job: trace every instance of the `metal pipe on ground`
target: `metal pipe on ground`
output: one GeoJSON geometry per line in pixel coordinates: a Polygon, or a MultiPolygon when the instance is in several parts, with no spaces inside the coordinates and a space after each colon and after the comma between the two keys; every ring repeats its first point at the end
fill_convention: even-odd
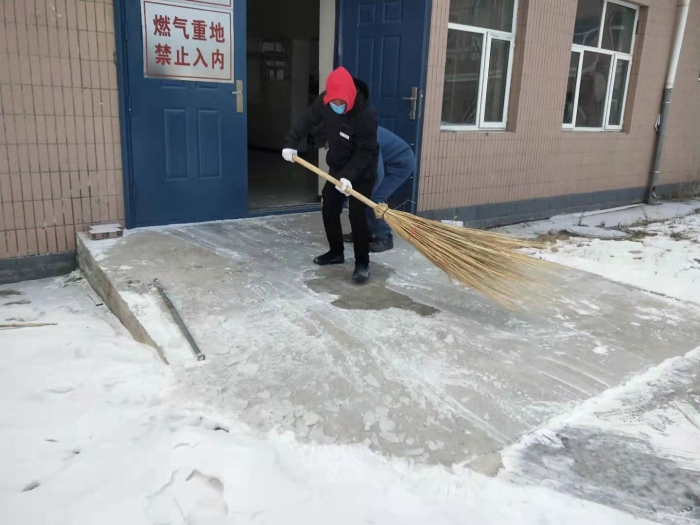
{"type": "Polygon", "coordinates": [[[679,0],[678,5],[678,21],[671,58],[669,65],[658,124],[656,145],[652,167],[645,201],[650,204],[657,202],[658,198],[656,191],[659,179],[660,168],[670,106],[685,33],[691,0],[679,0]]]}
{"type": "Polygon", "coordinates": [[[175,307],[169,298],[163,287],[157,279],[155,279],[154,284],[170,311],[175,321],[190,345],[198,361],[202,361],[205,360],[205,356],[201,351],[175,307]]]}

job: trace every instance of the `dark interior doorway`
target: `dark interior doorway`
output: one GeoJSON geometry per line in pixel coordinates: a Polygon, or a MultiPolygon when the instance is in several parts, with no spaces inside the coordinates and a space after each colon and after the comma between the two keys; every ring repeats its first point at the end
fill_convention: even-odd
{"type": "MultiPolygon", "coordinates": [[[[308,205],[319,201],[317,176],[301,167],[284,161],[281,156],[284,138],[294,122],[319,93],[319,22],[320,0],[249,0],[247,25],[248,131],[248,169],[249,207],[251,211],[308,205]]],[[[298,147],[300,156],[313,163],[318,164],[318,152],[311,136],[298,147]]]]}

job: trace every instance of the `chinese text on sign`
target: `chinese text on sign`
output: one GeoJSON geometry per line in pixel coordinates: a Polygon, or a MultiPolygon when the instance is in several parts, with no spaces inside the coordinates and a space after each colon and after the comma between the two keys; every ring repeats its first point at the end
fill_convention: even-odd
{"type": "Polygon", "coordinates": [[[144,73],[146,77],[224,82],[233,82],[233,51],[232,12],[202,7],[194,7],[152,0],[142,0],[144,56],[144,73]]]}

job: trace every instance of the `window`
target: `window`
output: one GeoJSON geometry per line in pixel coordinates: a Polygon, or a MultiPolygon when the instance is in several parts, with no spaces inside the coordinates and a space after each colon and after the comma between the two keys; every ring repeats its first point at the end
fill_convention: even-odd
{"type": "Polygon", "coordinates": [[[517,5],[516,0],[450,0],[450,6],[442,115],[442,130],[506,129],[514,46],[516,11],[517,5]]]}
{"type": "Polygon", "coordinates": [[[570,129],[599,130],[622,130],[638,17],[638,7],[616,0],[578,0],[564,112],[563,127],[570,129]]]}

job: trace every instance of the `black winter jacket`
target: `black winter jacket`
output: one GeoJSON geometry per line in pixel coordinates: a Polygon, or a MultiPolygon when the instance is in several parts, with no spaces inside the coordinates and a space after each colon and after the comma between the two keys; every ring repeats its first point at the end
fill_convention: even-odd
{"type": "Polygon", "coordinates": [[[324,125],[329,146],[327,160],[330,170],[330,174],[339,179],[344,178],[352,182],[376,178],[379,147],[377,141],[378,115],[369,102],[369,88],[361,81],[353,78],[357,91],[354,107],[346,114],[338,115],[327,105],[323,103],[324,91],[303,114],[285,139],[285,148],[295,149],[302,140],[319,125],[324,125]]]}

